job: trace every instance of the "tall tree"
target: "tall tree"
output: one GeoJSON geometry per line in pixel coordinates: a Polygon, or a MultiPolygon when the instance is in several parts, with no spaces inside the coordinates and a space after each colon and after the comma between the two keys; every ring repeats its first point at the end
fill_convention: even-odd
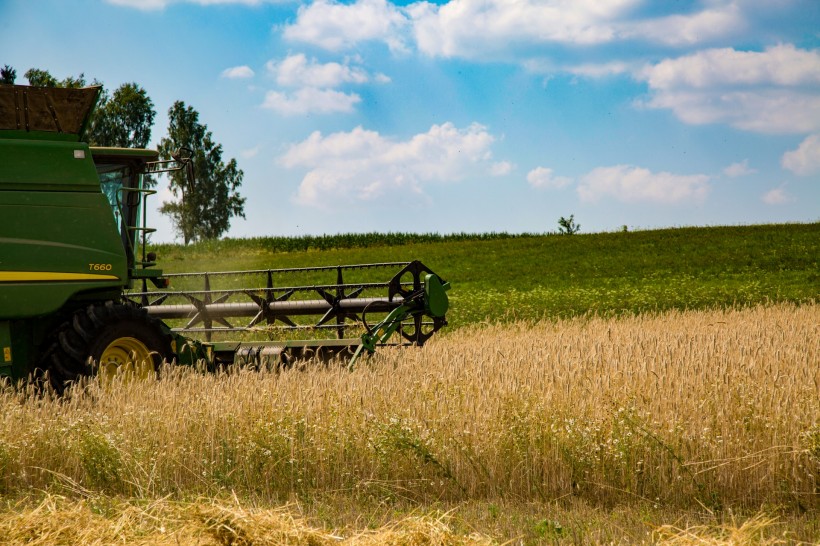
{"type": "MultiPolygon", "coordinates": [[[[84,75],[82,73],[76,78],[69,76],[60,82],[46,70],[31,68],[24,75],[32,86],[45,87],[80,88],[87,85],[84,75]]],[[[94,80],[93,85],[102,85],[94,80]]]]}
{"type": "Polygon", "coordinates": [[[193,151],[192,159],[196,181],[188,181],[185,172],[179,171],[170,174],[169,188],[176,200],[162,203],[160,211],[170,217],[177,231],[186,245],[193,241],[217,238],[228,230],[232,216],[244,217],[244,199],[237,191],[241,184],[244,173],[238,168],[236,160],[232,158],[226,165],[222,159],[222,146],[214,142],[212,135],[205,124],[199,123],[199,112],[177,100],[169,110],[168,137],[160,140],[159,149],[161,159],[171,159],[180,148],[187,148],[193,151]]]}
{"type": "Polygon", "coordinates": [[[102,94],[91,123],[88,135],[89,143],[102,146],[146,148],[150,140],[151,131],[156,113],[153,103],[144,89],[135,83],[125,83],[115,90],[110,100],[106,92],[102,94]]]}
{"type": "Polygon", "coordinates": [[[4,67],[0,69],[0,84],[14,84],[16,80],[16,70],[12,67],[8,65],[4,65],[4,67]]]}
{"type": "Polygon", "coordinates": [[[24,75],[30,85],[40,87],[58,87],[58,81],[47,71],[34,68],[30,68],[24,75]]]}

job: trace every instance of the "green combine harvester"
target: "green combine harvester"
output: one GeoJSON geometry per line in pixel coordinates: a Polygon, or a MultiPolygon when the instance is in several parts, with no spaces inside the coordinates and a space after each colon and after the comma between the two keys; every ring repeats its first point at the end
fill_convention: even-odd
{"type": "Polygon", "coordinates": [[[372,353],[379,345],[421,345],[446,324],[448,284],[419,261],[302,268],[172,274],[163,275],[154,253],[147,251],[146,198],[156,192],[144,186],[144,177],[177,170],[187,170],[191,191],[197,191],[189,150],[183,150],[171,160],[161,161],[155,150],[88,147],[82,138],[101,89],[96,87],[71,89],[0,85],[0,376],[46,381],[59,393],[78,378],[98,374],[105,378],[124,373],[151,377],[163,361],[192,365],[204,363],[210,369],[231,363],[280,367],[308,357],[349,359],[351,367],[362,352],[372,353]]]}

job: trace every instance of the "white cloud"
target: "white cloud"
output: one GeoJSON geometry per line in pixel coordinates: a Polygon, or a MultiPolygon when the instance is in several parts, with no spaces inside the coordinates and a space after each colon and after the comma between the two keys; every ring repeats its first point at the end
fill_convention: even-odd
{"type": "Polygon", "coordinates": [[[326,63],[320,63],[315,59],[309,59],[302,53],[291,55],[280,61],[268,61],[267,66],[268,71],[275,76],[279,85],[297,87],[334,88],[344,83],[352,83],[361,84],[369,81],[369,76],[362,68],[334,62],[326,63]]]}
{"type": "Polygon", "coordinates": [[[651,93],[650,98],[643,105],[650,108],[670,109],[684,122],[691,124],[726,123],[742,130],[764,133],[803,133],[817,131],[820,127],[820,52],[797,49],[792,45],[778,45],[761,52],[737,51],[733,49],[711,49],[675,59],[668,59],[640,71],[638,77],[648,83],[651,93]]]}
{"type": "Polygon", "coordinates": [[[279,160],[287,168],[308,168],[298,190],[295,201],[309,205],[320,205],[324,202],[371,200],[390,195],[403,197],[408,193],[423,195],[423,185],[456,181],[471,175],[487,174],[493,170],[491,146],[495,139],[484,126],[475,123],[461,130],[448,122],[441,125],[434,125],[425,133],[418,134],[405,141],[396,141],[360,127],[348,132],[341,132],[324,136],[319,132],[315,132],[302,142],[292,145],[279,160]]]}
{"type": "Polygon", "coordinates": [[[731,48],[711,49],[674,59],[667,59],[653,66],[647,67],[643,75],[652,89],[665,90],[685,88],[696,89],[712,89],[716,87],[760,85],[794,86],[803,84],[811,85],[820,83],[820,52],[798,49],[792,44],[782,44],[767,48],[764,52],[740,51],[731,48]]]}
{"type": "Polygon", "coordinates": [[[233,67],[226,69],[221,73],[221,77],[231,79],[243,79],[252,78],[255,74],[253,70],[249,67],[245,65],[233,67]]]}
{"type": "Polygon", "coordinates": [[[760,199],[765,203],[769,205],[779,205],[788,203],[794,200],[786,191],[784,187],[781,187],[773,189],[766,193],[760,199]]]}
{"type": "Polygon", "coordinates": [[[718,90],[711,92],[688,92],[662,93],[652,98],[645,106],[671,109],[680,120],[686,123],[696,125],[716,123],[725,123],[742,130],[759,133],[772,134],[798,134],[820,130],[820,94],[815,94],[784,89],[778,90],[754,90],[731,92],[722,92],[718,90]]]}
{"type": "Polygon", "coordinates": [[[316,0],[311,4],[299,8],[296,22],[284,29],[284,36],[287,40],[304,42],[316,45],[329,50],[336,51],[351,47],[360,42],[376,40],[385,42],[393,51],[402,51],[407,49],[401,35],[408,21],[398,8],[385,0],[358,0],[351,4],[344,4],[331,0],[316,0]]]}
{"type": "Polygon", "coordinates": [[[570,73],[582,76],[594,78],[606,77],[626,73],[632,71],[630,65],[626,63],[618,61],[608,63],[590,64],[581,64],[565,68],[564,70],[570,73]]]}
{"type": "MultiPolygon", "coordinates": [[[[394,51],[407,51],[412,44],[421,52],[430,56],[521,60],[521,52],[552,45],[597,46],[618,42],[637,41],[683,46],[703,43],[726,37],[744,29],[746,23],[738,0],[705,0],[703,10],[643,19],[635,12],[646,0],[454,0],[441,4],[418,0],[402,8],[386,0],[356,0],[350,4],[337,0],[316,0],[311,4],[300,7],[295,22],[285,27],[284,35],[287,40],[309,43],[333,51],[351,48],[364,41],[384,42],[394,51]]],[[[586,70],[596,70],[592,64],[586,70]]]]}
{"type": "Polygon", "coordinates": [[[480,2],[469,0],[453,0],[441,6],[426,2],[411,4],[404,12],[412,19],[414,36],[419,50],[432,56],[477,58],[512,51],[516,48],[557,44],[591,46],[634,40],[677,46],[702,43],[724,37],[745,27],[745,21],[737,3],[730,0],[709,2],[705,9],[691,13],[641,19],[634,16],[634,8],[646,2],[638,0],[487,0],[480,2]]]}
{"type": "Polygon", "coordinates": [[[654,173],[647,169],[628,165],[619,165],[615,166],[596,168],[580,179],[578,193],[581,200],[593,202],[609,196],[623,202],[651,202],[665,204],[704,200],[710,189],[709,183],[710,177],[706,175],[679,175],[666,172],[654,173]]]}
{"type": "Polygon", "coordinates": [[[319,89],[308,87],[297,90],[291,94],[273,91],[267,93],[262,107],[286,115],[296,115],[314,113],[324,114],[329,113],[349,113],[353,111],[355,104],[361,102],[360,96],[354,93],[348,94],[340,91],[319,89]]]}
{"type": "Polygon", "coordinates": [[[535,188],[555,189],[559,189],[567,186],[573,182],[571,178],[559,176],[554,176],[552,169],[541,167],[537,167],[529,172],[526,178],[530,185],[535,188]]]}
{"type": "Polygon", "coordinates": [[[728,177],[733,178],[750,175],[755,173],[758,171],[748,166],[748,159],[745,159],[741,162],[734,163],[728,166],[723,170],[723,174],[728,177]]]}
{"type": "Polygon", "coordinates": [[[353,47],[363,41],[382,41],[394,51],[406,51],[412,37],[418,50],[432,56],[473,58],[498,55],[522,47],[547,44],[598,45],[618,41],[638,39],[669,44],[692,44],[724,35],[739,26],[740,15],[732,2],[691,14],[638,21],[629,19],[632,9],[641,4],[641,0],[488,0],[480,2],[472,0],[452,0],[442,5],[419,1],[402,8],[384,0],[358,0],[347,5],[335,0],[318,0],[300,8],[295,22],[285,28],[284,35],[287,40],[304,42],[335,51],[353,47]]]}
{"type": "Polygon", "coordinates": [[[691,14],[683,15],[677,14],[653,19],[630,22],[623,24],[621,38],[636,38],[657,43],[675,46],[692,45],[710,41],[728,35],[741,29],[746,25],[736,2],[729,3],[691,14]]]}
{"type": "Polygon", "coordinates": [[[489,0],[481,2],[466,0],[453,0],[441,6],[420,2],[408,7],[407,12],[414,22],[414,34],[419,50],[429,55],[449,57],[476,57],[507,50],[515,45],[552,43],[599,44],[611,41],[615,36],[616,31],[612,21],[638,0],[550,0],[546,1],[524,0],[513,2],[506,0],[489,0]]]}
{"type": "Polygon", "coordinates": [[[510,173],[515,167],[515,165],[508,161],[500,161],[492,164],[490,172],[493,176],[503,176],[510,173]]]}
{"type": "Polygon", "coordinates": [[[820,173],[820,134],[813,134],[804,139],[796,150],[786,152],[781,159],[781,164],[784,168],[789,170],[798,175],[805,176],[820,173]]]}

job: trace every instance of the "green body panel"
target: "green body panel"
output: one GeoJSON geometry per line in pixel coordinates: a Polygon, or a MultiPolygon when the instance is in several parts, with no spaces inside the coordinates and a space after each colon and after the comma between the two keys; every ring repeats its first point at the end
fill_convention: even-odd
{"type": "Polygon", "coordinates": [[[434,317],[444,317],[449,307],[449,300],[446,294],[450,287],[449,283],[443,283],[437,275],[429,274],[425,278],[424,288],[425,290],[425,302],[426,308],[429,314],[434,317]]]}
{"type": "Polygon", "coordinates": [[[88,145],[81,143],[28,140],[0,139],[0,189],[6,190],[49,191],[99,191],[99,182],[88,145]]]}
{"type": "MultiPolygon", "coordinates": [[[[7,190],[0,183],[0,319],[25,318],[52,313],[63,306],[75,294],[96,289],[117,289],[128,284],[127,265],[124,251],[109,203],[96,186],[96,192],[62,192],[7,190]]],[[[91,176],[96,177],[96,171],[91,166],[91,176]]]]}

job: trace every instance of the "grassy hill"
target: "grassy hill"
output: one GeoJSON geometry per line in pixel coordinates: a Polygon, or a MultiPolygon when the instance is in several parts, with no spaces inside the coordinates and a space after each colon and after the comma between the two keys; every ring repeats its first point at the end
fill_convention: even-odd
{"type": "Polygon", "coordinates": [[[572,236],[498,233],[441,235],[431,234],[374,234],[292,238],[270,237],[209,241],[191,245],[154,245],[161,266],[167,272],[209,271],[278,268],[410,260],[419,259],[452,284],[450,323],[454,328],[486,320],[532,319],[575,316],[589,312],[614,314],[671,309],[689,309],[773,301],[808,301],[820,298],[820,223],[721,227],[685,228],[616,233],[578,234],[572,236]]]}

